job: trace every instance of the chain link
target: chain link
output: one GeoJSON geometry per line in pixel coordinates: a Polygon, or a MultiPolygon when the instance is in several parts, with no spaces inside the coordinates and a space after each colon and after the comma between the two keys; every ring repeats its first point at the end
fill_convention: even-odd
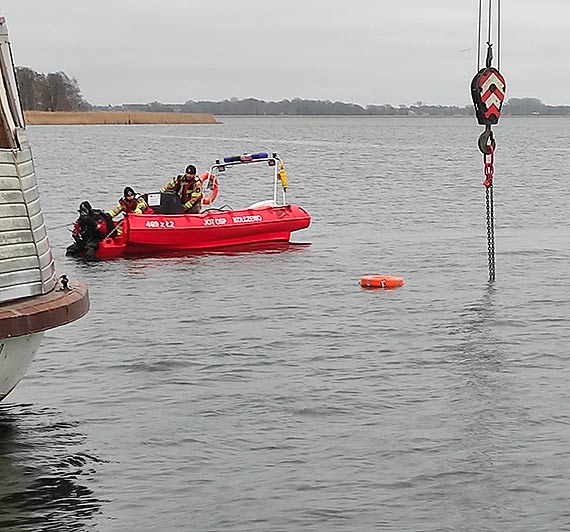
{"type": "Polygon", "coordinates": [[[492,184],[486,188],[486,210],[487,232],[488,257],[489,275],[489,281],[495,281],[495,252],[494,229],[494,213],[493,190],[492,184]]]}
{"type": "Polygon", "coordinates": [[[489,144],[489,154],[483,154],[485,178],[484,185],[486,189],[486,211],[487,233],[488,256],[489,276],[489,281],[495,281],[495,248],[494,225],[494,207],[493,188],[494,166],[494,147],[489,144]]]}

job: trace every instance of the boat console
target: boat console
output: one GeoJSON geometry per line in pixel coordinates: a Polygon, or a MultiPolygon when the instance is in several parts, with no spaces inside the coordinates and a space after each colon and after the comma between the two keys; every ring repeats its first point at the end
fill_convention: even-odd
{"type": "Polygon", "coordinates": [[[144,194],[143,197],[147,203],[153,210],[155,214],[181,214],[185,212],[179,195],[171,191],[167,191],[165,192],[159,192],[144,194]]]}

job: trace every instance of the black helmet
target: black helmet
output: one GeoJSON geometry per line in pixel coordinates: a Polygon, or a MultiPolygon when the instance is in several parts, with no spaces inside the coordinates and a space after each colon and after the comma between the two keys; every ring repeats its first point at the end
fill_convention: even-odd
{"type": "Polygon", "coordinates": [[[129,186],[126,186],[124,190],[124,197],[126,197],[129,195],[135,195],[135,192],[133,188],[129,186]]]}
{"type": "Polygon", "coordinates": [[[193,165],[191,164],[187,166],[185,170],[185,173],[195,175],[197,171],[196,167],[193,165]]]}
{"type": "Polygon", "coordinates": [[[90,216],[92,213],[92,209],[93,211],[91,204],[87,201],[83,201],[80,205],[78,210],[79,214],[85,216],[90,216]]]}

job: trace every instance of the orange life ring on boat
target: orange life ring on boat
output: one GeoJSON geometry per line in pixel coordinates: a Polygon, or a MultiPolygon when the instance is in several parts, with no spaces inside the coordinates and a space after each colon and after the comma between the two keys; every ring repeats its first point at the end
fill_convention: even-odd
{"type": "Polygon", "coordinates": [[[362,288],[380,288],[391,289],[400,287],[404,285],[404,279],[400,277],[387,276],[383,275],[366,275],[361,278],[360,283],[362,288]]]}
{"type": "Polygon", "coordinates": [[[198,177],[201,179],[203,188],[203,194],[202,203],[205,205],[210,205],[214,202],[218,195],[219,191],[219,184],[217,179],[215,175],[208,172],[204,172],[198,177]],[[211,192],[206,196],[205,191],[211,192]]]}

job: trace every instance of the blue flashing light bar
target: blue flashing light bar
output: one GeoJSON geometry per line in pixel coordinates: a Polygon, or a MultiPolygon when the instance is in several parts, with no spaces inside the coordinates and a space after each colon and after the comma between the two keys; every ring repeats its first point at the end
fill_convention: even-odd
{"type": "Polygon", "coordinates": [[[223,159],[225,163],[238,162],[249,162],[253,160],[265,159],[269,157],[269,154],[266,152],[260,152],[252,154],[246,154],[239,156],[232,156],[224,157],[223,159]]]}

